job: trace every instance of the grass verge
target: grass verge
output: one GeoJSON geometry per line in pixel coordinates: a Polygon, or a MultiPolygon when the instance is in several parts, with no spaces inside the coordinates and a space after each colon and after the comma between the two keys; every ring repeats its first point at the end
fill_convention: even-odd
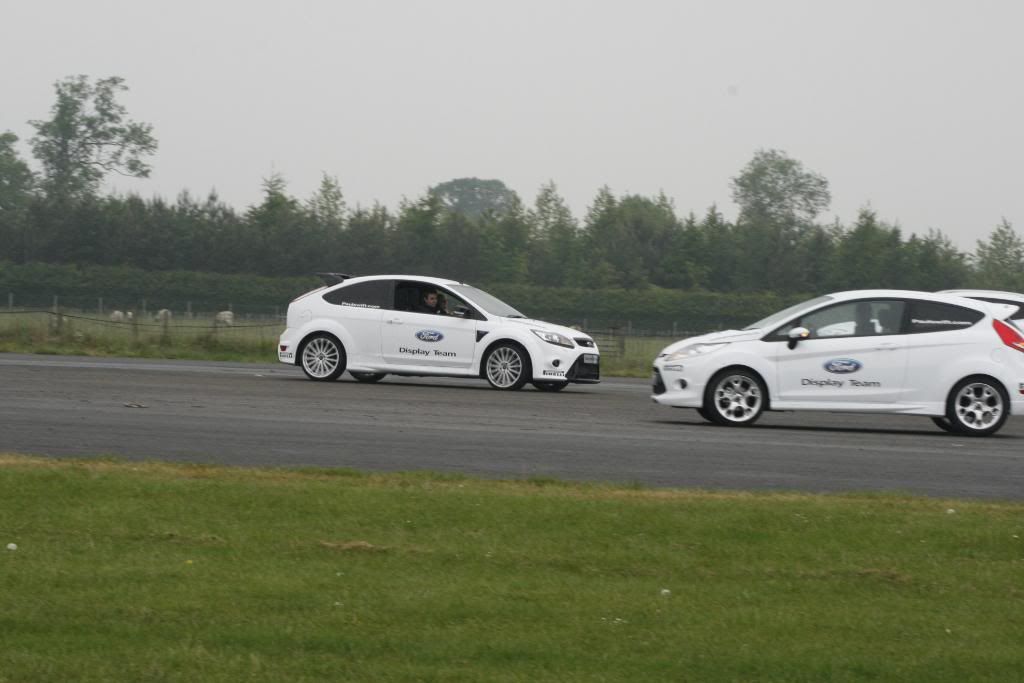
{"type": "Polygon", "coordinates": [[[895,496],[762,495],[669,491],[538,481],[494,482],[430,474],[370,475],[347,471],[240,469],[102,460],[63,461],[0,455],[0,681],[282,681],[684,681],[1019,681],[1024,667],[1024,505],[945,501],[895,496]]]}
{"type": "MultiPolygon", "coordinates": [[[[277,322],[259,322],[231,327],[215,326],[212,320],[179,322],[163,326],[154,323],[114,324],[102,320],[66,317],[57,326],[55,316],[28,313],[0,316],[0,352],[46,354],[230,361],[277,363],[275,344],[284,327],[277,322]]],[[[604,376],[633,377],[648,377],[653,359],[659,351],[674,339],[629,337],[615,341],[615,348],[604,349],[602,372],[604,376]]]]}

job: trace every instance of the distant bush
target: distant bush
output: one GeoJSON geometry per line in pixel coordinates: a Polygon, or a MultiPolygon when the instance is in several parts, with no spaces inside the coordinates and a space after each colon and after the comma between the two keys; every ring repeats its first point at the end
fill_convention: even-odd
{"type": "Polygon", "coordinates": [[[570,323],[585,323],[589,327],[630,327],[637,329],[668,331],[674,328],[680,331],[695,332],[744,327],[769,314],[807,297],[772,293],[726,293],[676,290],[653,287],[633,290],[616,289],[549,288],[536,286],[494,284],[487,289],[528,316],[570,323]]]}
{"type": "Polygon", "coordinates": [[[17,306],[48,306],[54,295],[59,296],[61,306],[77,308],[95,308],[98,298],[103,297],[105,308],[138,309],[144,299],[149,310],[167,308],[176,311],[184,310],[190,301],[193,311],[214,311],[227,309],[229,305],[237,312],[266,312],[280,306],[282,314],[290,299],[321,284],[317,277],[270,277],[185,271],[150,271],[124,266],[61,265],[37,263],[18,265],[0,262],[0,302],[6,303],[6,293],[15,293],[17,306]]]}

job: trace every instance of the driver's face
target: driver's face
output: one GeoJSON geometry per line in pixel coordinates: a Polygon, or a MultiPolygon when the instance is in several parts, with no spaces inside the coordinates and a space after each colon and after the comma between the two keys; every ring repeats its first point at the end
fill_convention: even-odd
{"type": "Polygon", "coordinates": [[[431,307],[436,307],[437,305],[438,298],[436,293],[429,293],[424,296],[424,300],[425,304],[431,307]]]}

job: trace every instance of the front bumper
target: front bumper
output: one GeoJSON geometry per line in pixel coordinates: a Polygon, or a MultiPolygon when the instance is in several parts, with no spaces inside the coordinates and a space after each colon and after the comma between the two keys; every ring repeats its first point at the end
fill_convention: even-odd
{"type": "Polygon", "coordinates": [[[596,346],[570,349],[548,344],[529,349],[531,358],[533,381],[579,383],[600,383],[600,354],[596,346]]]}
{"type": "Polygon", "coordinates": [[[675,407],[684,407],[697,408],[702,406],[704,393],[712,368],[702,368],[700,362],[684,364],[677,362],[666,363],[656,359],[652,372],[652,400],[660,404],[675,407]]]}
{"type": "Polygon", "coordinates": [[[589,383],[591,384],[600,382],[600,359],[599,355],[592,353],[584,353],[579,356],[566,373],[566,380],[572,383],[589,383]]]}

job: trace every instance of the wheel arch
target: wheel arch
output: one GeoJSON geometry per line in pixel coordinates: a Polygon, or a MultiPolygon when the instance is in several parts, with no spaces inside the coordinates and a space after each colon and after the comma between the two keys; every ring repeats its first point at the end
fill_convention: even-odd
{"type": "Polygon", "coordinates": [[[994,375],[982,372],[978,373],[977,372],[960,376],[952,382],[948,384],[945,394],[945,400],[949,400],[954,389],[961,383],[967,380],[976,378],[988,380],[999,386],[1004,392],[1008,400],[1011,396],[1010,392],[1003,380],[994,375]]]}
{"type": "Polygon", "coordinates": [[[765,405],[763,410],[767,411],[771,410],[771,401],[772,399],[770,385],[766,380],[762,372],[751,366],[743,363],[734,363],[725,366],[719,369],[712,374],[705,386],[703,398],[706,401],[708,395],[713,389],[715,379],[721,375],[730,371],[742,370],[747,371],[755,375],[760,382],[764,390],[765,401],[765,405]]]}
{"type": "Polygon", "coordinates": [[[496,347],[502,344],[512,344],[522,349],[531,365],[531,375],[534,362],[533,357],[528,347],[521,341],[510,336],[503,336],[490,342],[484,349],[479,358],[477,366],[479,378],[486,379],[485,370],[485,362],[492,350],[496,347]]]}
{"type": "Polygon", "coordinates": [[[331,338],[338,343],[342,351],[347,357],[348,352],[344,342],[337,334],[330,330],[324,329],[312,329],[305,333],[296,348],[296,364],[301,365],[301,355],[305,347],[313,337],[323,335],[331,338]]]}

